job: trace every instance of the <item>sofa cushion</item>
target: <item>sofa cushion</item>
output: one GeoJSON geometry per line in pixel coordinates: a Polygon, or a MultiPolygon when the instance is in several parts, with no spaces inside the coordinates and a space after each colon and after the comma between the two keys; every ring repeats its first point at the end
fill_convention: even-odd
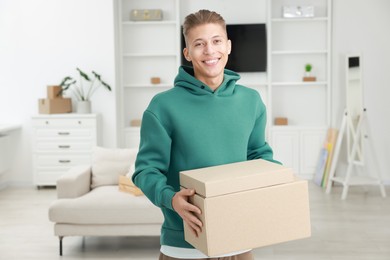
{"type": "Polygon", "coordinates": [[[130,194],[118,191],[118,186],[113,185],[111,186],[103,186],[95,188],[88,193],[78,198],[72,199],[60,199],[53,202],[49,209],[49,218],[52,222],[72,224],[147,224],[156,223],[161,224],[163,221],[163,217],[159,208],[154,205],[144,196],[134,196],[130,194]]]}
{"type": "Polygon", "coordinates": [[[128,173],[129,169],[134,162],[137,154],[137,149],[114,149],[98,147],[94,147],[92,158],[92,173],[91,188],[93,189],[100,186],[109,185],[117,185],[118,181],[119,175],[125,175],[128,173]]]}

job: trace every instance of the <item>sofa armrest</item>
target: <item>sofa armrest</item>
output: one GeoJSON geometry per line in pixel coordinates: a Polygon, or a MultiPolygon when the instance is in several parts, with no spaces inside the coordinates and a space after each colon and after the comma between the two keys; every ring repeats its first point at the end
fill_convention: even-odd
{"type": "Polygon", "coordinates": [[[59,199],[66,198],[74,198],[79,197],[89,192],[91,188],[91,166],[87,165],[83,165],[81,166],[76,166],[69,169],[67,173],[61,176],[57,181],[57,196],[59,199]]]}

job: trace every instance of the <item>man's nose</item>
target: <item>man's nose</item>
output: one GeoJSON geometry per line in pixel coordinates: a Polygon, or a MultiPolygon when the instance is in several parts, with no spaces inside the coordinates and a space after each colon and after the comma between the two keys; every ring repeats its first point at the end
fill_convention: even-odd
{"type": "Polygon", "coordinates": [[[209,55],[214,53],[215,50],[211,43],[209,43],[205,46],[204,51],[204,53],[209,55]]]}

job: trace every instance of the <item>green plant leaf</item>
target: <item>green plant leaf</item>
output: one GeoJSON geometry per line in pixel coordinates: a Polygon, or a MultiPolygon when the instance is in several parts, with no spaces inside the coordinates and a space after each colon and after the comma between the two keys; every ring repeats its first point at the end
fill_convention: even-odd
{"type": "Polygon", "coordinates": [[[101,81],[101,76],[95,72],[93,71],[92,70],[93,75],[100,81],[101,81]]]}
{"type": "Polygon", "coordinates": [[[101,76],[102,75],[100,75],[94,71],[92,71],[94,78],[91,79],[87,74],[80,69],[76,68],[80,75],[79,82],[71,77],[68,76],[63,79],[60,85],[63,89],[60,91],[60,95],[61,94],[70,88],[72,88],[73,93],[79,101],[80,100],[89,100],[90,98],[97,89],[102,85],[110,91],[112,91],[111,87],[106,82],[102,81],[101,76]],[[89,86],[84,89],[83,86],[83,79],[89,82],[89,86]],[[95,84],[95,80],[96,81],[100,82],[97,84],[95,84]],[[87,91],[86,96],[84,92],[84,91],[86,90],[87,91]]]}
{"type": "Polygon", "coordinates": [[[80,74],[85,80],[90,81],[91,81],[87,74],[79,69],[80,68],[76,68],[80,74]]]}
{"type": "Polygon", "coordinates": [[[60,87],[61,85],[61,87],[66,85],[69,80],[72,80],[72,78],[68,76],[64,78],[59,85],[60,87]]]}
{"type": "Polygon", "coordinates": [[[310,64],[306,64],[305,66],[305,70],[306,72],[310,72],[312,68],[312,65],[310,64]]]}
{"type": "Polygon", "coordinates": [[[111,91],[111,87],[106,83],[102,81],[100,81],[102,85],[106,87],[109,91],[111,91]]]}
{"type": "Polygon", "coordinates": [[[93,74],[100,83],[110,91],[111,91],[111,89],[110,85],[109,85],[101,79],[101,76],[94,71],[92,71],[93,74]]]}

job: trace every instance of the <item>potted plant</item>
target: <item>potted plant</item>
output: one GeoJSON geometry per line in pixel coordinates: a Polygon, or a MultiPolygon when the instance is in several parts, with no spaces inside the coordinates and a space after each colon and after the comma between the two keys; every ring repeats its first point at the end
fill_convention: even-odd
{"type": "Polygon", "coordinates": [[[92,78],[87,74],[78,68],[75,69],[79,72],[79,81],[76,80],[69,76],[65,77],[61,82],[60,85],[62,89],[58,94],[59,95],[71,88],[73,91],[73,93],[77,100],[77,113],[91,113],[91,105],[90,100],[92,96],[100,87],[104,87],[109,91],[111,91],[111,87],[107,83],[102,80],[100,75],[93,71],[92,70],[93,78],[92,78]]]}
{"type": "Polygon", "coordinates": [[[303,81],[315,81],[316,79],[316,77],[313,77],[311,74],[312,68],[312,64],[308,63],[305,66],[305,76],[303,77],[303,81]]]}

